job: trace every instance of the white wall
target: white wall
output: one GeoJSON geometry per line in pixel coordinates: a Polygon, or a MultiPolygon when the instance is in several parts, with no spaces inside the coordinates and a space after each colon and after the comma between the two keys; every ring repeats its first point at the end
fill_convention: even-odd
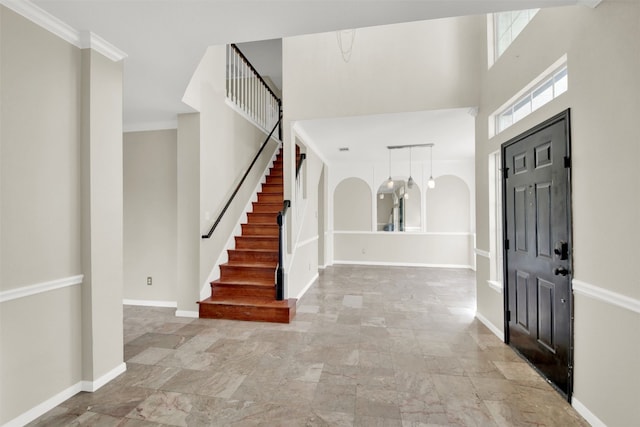
{"type": "MultiPolygon", "coordinates": [[[[289,130],[298,120],[469,107],[477,105],[479,101],[478,77],[483,59],[481,48],[484,35],[484,17],[476,16],[357,29],[351,59],[344,63],[334,32],[287,38],[283,40],[283,54],[285,137],[289,136],[289,130]]],[[[464,236],[450,237],[458,243],[444,246],[453,248],[448,259],[435,258],[427,252],[419,250],[411,252],[421,254],[420,260],[413,257],[406,263],[426,265],[443,264],[454,266],[473,266],[474,262],[470,247],[475,229],[474,159],[463,160],[434,162],[435,177],[450,174],[461,178],[471,190],[463,206],[469,212],[467,225],[458,231],[464,236]]],[[[367,225],[370,232],[377,222],[375,192],[389,174],[389,164],[382,158],[378,164],[351,163],[347,164],[332,163],[328,177],[328,229],[336,231],[345,227],[341,219],[334,223],[336,187],[345,179],[356,178],[364,180],[370,188],[370,220],[363,225],[355,216],[351,221],[360,224],[349,228],[360,230],[367,225]]],[[[379,241],[374,233],[366,244],[373,245],[368,253],[362,254],[362,234],[342,233],[326,240],[336,253],[332,259],[348,262],[385,262],[384,239],[379,241]]],[[[429,197],[426,187],[428,165],[414,161],[413,174],[421,190],[421,232],[426,232],[425,212],[429,197]]],[[[402,238],[413,249],[420,248],[429,239],[429,244],[441,241],[442,235],[435,239],[424,234],[419,237],[410,237],[402,238]]],[[[393,166],[394,170],[409,170],[408,162],[396,162],[393,166]]],[[[294,189],[285,187],[285,198],[294,197],[294,189]]],[[[322,147],[323,141],[307,141],[312,147],[322,147]]],[[[291,162],[285,161],[285,175],[291,162]]],[[[338,190],[338,199],[345,199],[338,190]]],[[[389,258],[388,262],[398,262],[389,258]]]]}
{"type": "MultiPolygon", "coordinates": [[[[637,118],[640,114],[640,51],[637,43],[640,38],[640,3],[605,1],[594,9],[579,6],[541,10],[493,67],[482,73],[482,100],[476,125],[477,248],[489,251],[488,183],[487,158],[502,143],[567,108],[571,108],[572,154],[572,178],[575,360],[573,401],[593,424],[598,420],[609,426],[635,425],[640,418],[640,368],[638,364],[640,315],[640,288],[634,267],[637,263],[640,234],[640,179],[636,166],[640,151],[637,133],[637,118]],[[567,92],[494,138],[488,138],[488,117],[513,95],[566,53],[568,58],[569,88],[567,92]]],[[[489,258],[479,257],[477,279],[478,313],[499,330],[503,329],[502,294],[488,287],[489,258]]]]}
{"type": "Polygon", "coordinates": [[[359,178],[352,177],[345,179],[338,184],[333,193],[333,206],[334,228],[337,230],[347,230],[372,231],[372,220],[371,215],[373,194],[371,189],[365,181],[359,178]]]}
{"type": "Polygon", "coordinates": [[[476,106],[478,101],[477,75],[480,71],[482,56],[481,46],[484,35],[484,17],[472,16],[357,29],[350,61],[345,64],[334,32],[283,38],[283,69],[285,117],[289,120],[298,120],[373,114],[405,112],[476,106]]]}
{"type": "Polygon", "coordinates": [[[176,303],[176,298],[177,227],[177,129],[168,130],[134,132],[124,133],[124,285],[123,296],[125,300],[136,300],[176,303]],[[152,286],[147,286],[147,277],[152,277],[152,286]]]}
{"type": "Polygon", "coordinates": [[[79,283],[53,291],[6,300],[9,291],[24,291],[28,286],[81,275],[80,210],[80,65],[80,51],[0,5],[0,185],[0,275],[0,342],[0,421],[2,425],[82,379],[81,304],[79,283]]]}
{"type": "Polygon", "coordinates": [[[81,50],[0,5],[0,190],[0,378],[0,423],[23,424],[81,390],[94,390],[123,370],[122,313],[122,66],[91,50],[81,50]]]}
{"type": "MultiPolygon", "coordinates": [[[[375,232],[376,226],[370,226],[365,234],[360,227],[345,228],[334,222],[336,214],[350,214],[348,209],[343,212],[341,208],[335,206],[335,200],[331,198],[329,226],[333,233],[333,262],[342,263],[413,265],[474,268],[473,252],[474,228],[471,222],[475,218],[473,210],[475,206],[473,166],[473,159],[434,163],[434,169],[441,172],[433,176],[436,180],[436,188],[432,190],[427,187],[430,170],[429,165],[419,164],[413,166],[413,174],[417,188],[421,191],[420,230],[413,232],[375,232]],[[449,181],[453,181],[458,189],[454,198],[447,189],[449,181]],[[394,251],[389,251],[389,245],[400,244],[402,248],[394,246],[394,251]],[[388,236],[402,233],[402,237],[388,236]],[[440,183],[446,188],[441,190],[440,183]],[[452,216],[452,209],[457,213],[452,216]]],[[[357,165],[335,164],[329,175],[329,192],[333,195],[346,180],[357,179],[361,180],[376,191],[388,179],[388,165],[380,163],[373,165],[357,165]]],[[[369,214],[372,219],[368,224],[377,224],[377,199],[373,199],[376,195],[369,190],[369,214]]],[[[408,165],[397,164],[394,168],[408,171],[408,165]]],[[[394,175],[392,179],[402,179],[407,180],[408,176],[394,175]]],[[[346,224],[357,224],[358,220],[354,219],[346,224]]]]}
{"type": "Polygon", "coordinates": [[[302,144],[301,151],[307,155],[300,173],[298,194],[293,202],[286,219],[291,226],[291,235],[292,255],[287,255],[285,261],[285,271],[286,277],[285,298],[300,298],[318,276],[318,263],[319,235],[325,231],[318,228],[322,225],[318,221],[320,205],[318,198],[318,189],[321,184],[321,180],[323,168],[323,163],[321,159],[313,149],[305,145],[305,140],[297,139],[302,144]]]}
{"type": "Polygon", "coordinates": [[[193,302],[199,299],[200,275],[200,169],[199,165],[200,151],[200,113],[195,113],[178,115],[177,144],[177,258],[176,262],[177,290],[177,304],[178,310],[186,311],[194,311],[193,302]]]}
{"type": "Polygon", "coordinates": [[[82,290],[83,378],[94,383],[90,391],[124,371],[126,367],[123,361],[123,320],[122,299],[123,277],[123,153],[122,106],[123,100],[122,63],[112,61],[92,49],[83,49],[81,54],[82,84],[82,132],[80,156],[82,169],[81,205],[82,213],[82,265],[84,277],[82,290]]]}
{"type": "Polygon", "coordinates": [[[469,188],[463,180],[453,175],[444,175],[437,178],[435,188],[427,190],[426,217],[426,230],[433,232],[454,232],[469,231],[470,221],[471,192],[469,188]]]}
{"type": "Polygon", "coordinates": [[[80,51],[4,7],[0,7],[2,22],[1,76],[2,80],[2,155],[0,159],[2,175],[2,212],[1,271],[0,290],[7,290],[49,280],[72,276],[81,273],[80,254],[80,161],[78,155],[80,147],[80,51]]]}

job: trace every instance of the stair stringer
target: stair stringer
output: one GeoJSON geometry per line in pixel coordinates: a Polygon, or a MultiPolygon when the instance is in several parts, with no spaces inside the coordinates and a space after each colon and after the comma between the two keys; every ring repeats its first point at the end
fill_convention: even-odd
{"type": "Polygon", "coordinates": [[[204,300],[211,296],[211,282],[220,279],[220,266],[228,261],[228,250],[235,249],[235,237],[242,233],[241,225],[247,222],[248,213],[252,208],[252,203],[257,201],[257,195],[260,190],[262,185],[266,182],[267,175],[269,171],[273,166],[283,143],[276,138],[272,138],[279,143],[270,160],[266,165],[262,173],[262,177],[258,182],[253,190],[252,195],[248,200],[232,231],[228,237],[227,241],[218,258],[214,264],[207,278],[201,286],[200,295],[200,300],[204,300]]]}

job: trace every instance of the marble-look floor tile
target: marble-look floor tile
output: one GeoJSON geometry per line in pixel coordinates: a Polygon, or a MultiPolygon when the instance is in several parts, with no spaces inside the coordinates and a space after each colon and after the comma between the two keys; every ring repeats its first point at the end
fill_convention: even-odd
{"type": "Polygon", "coordinates": [[[395,390],[389,390],[368,386],[364,386],[358,385],[356,392],[356,417],[365,417],[388,418],[400,420],[401,419],[398,394],[395,390]]]}
{"type": "Polygon", "coordinates": [[[163,391],[155,393],[142,402],[126,416],[130,418],[175,426],[184,427],[189,426],[188,419],[196,418],[200,421],[207,421],[210,423],[214,421],[209,408],[214,406],[213,400],[202,396],[189,395],[183,393],[165,392],[163,391]]]}
{"type": "Polygon", "coordinates": [[[247,376],[223,371],[213,372],[184,369],[173,375],[161,388],[163,390],[184,393],[195,394],[213,397],[230,398],[246,378],[247,376]]]}
{"type": "Polygon", "coordinates": [[[486,401],[484,402],[499,427],[525,426],[556,427],[558,418],[563,420],[563,427],[586,427],[590,425],[575,414],[568,406],[560,405],[550,405],[543,402],[537,402],[534,400],[529,399],[525,400],[508,402],[504,401],[486,401]]]}
{"type": "Polygon", "coordinates": [[[417,425],[421,424],[426,425],[437,424],[446,425],[448,422],[448,417],[445,408],[436,392],[433,389],[432,391],[420,394],[402,392],[398,394],[399,405],[401,416],[403,423],[413,425],[417,425]]]}
{"type": "Polygon", "coordinates": [[[149,347],[139,353],[135,356],[127,360],[131,363],[141,364],[154,365],[169,355],[174,353],[176,351],[172,349],[163,348],[149,347]]]}
{"type": "Polygon", "coordinates": [[[69,399],[60,405],[67,408],[72,412],[81,414],[87,411],[108,415],[115,417],[123,417],[154,392],[154,390],[141,387],[134,387],[122,386],[115,382],[105,386],[93,393],[82,392],[69,399]]]}
{"type": "Polygon", "coordinates": [[[242,383],[230,397],[235,400],[240,400],[267,403],[278,403],[285,404],[294,402],[298,404],[306,405],[310,405],[313,400],[317,383],[292,380],[276,382],[269,382],[252,377],[245,379],[242,383]]]}
{"type": "Polygon", "coordinates": [[[358,376],[360,371],[357,366],[355,366],[324,364],[319,382],[327,384],[344,385],[356,386],[358,382],[358,376]]]}
{"type": "Polygon", "coordinates": [[[504,376],[492,361],[478,358],[463,358],[465,357],[457,359],[460,365],[463,368],[465,376],[473,377],[496,378],[504,378],[504,376]]]}
{"type": "Polygon", "coordinates": [[[508,362],[494,361],[493,363],[497,368],[506,378],[511,380],[532,381],[534,382],[539,381],[543,381],[539,374],[537,374],[526,362],[508,362]]]}
{"type": "Polygon", "coordinates": [[[128,363],[126,373],[116,378],[110,385],[121,387],[141,387],[153,389],[159,388],[166,382],[179,372],[179,368],[170,367],[155,365],[138,364],[134,363],[128,363]]]}
{"type": "Polygon", "coordinates": [[[336,426],[501,426],[538,425],[587,426],[575,410],[514,352],[472,315],[475,304],[475,274],[469,270],[393,267],[333,266],[322,271],[317,281],[298,302],[296,319],[288,324],[176,317],[174,308],[124,306],[123,330],[127,371],[94,393],[79,393],[30,424],[44,426],[116,426],[120,427],[203,426],[331,427],[336,426]]]}
{"type": "Polygon", "coordinates": [[[392,356],[393,364],[393,368],[398,372],[411,372],[418,373],[429,372],[426,359],[422,354],[413,354],[393,353],[392,356]]]}
{"type": "Polygon", "coordinates": [[[130,346],[147,347],[155,347],[171,349],[176,349],[189,340],[192,336],[185,336],[172,334],[156,333],[147,333],[142,335],[129,343],[130,346]]]}
{"type": "Polygon", "coordinates": [[[344,385],[319,382],[315,391],[314,398],[311,405],[314,409],[335,412],[340,412],[354,415],[356,402],[356,385],[344,385]]]}
{"type": "Polygon", "coordinates": [[[477,399],[448,399],[444,401],[444,405],[447,416],[448,424],[454,426],[496,427],[497,423],[483,402],[477,399]]]}
{"type": "Polygon", "coordinates": [[[359,427],[402,427],[403,425],[401,419],[369,416],[364,416],[356,415],[354,426],[359,427]]]}

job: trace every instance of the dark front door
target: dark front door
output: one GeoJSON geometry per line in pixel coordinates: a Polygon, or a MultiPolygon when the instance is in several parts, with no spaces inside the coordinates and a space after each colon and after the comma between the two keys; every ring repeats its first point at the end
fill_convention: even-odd
{"type": "Polygon", "coordinates": [[[571,395],[572,346],[571,249],[570,149],[569,110],[502,145],[503,171],[503,192],[505,248],[505,340],[531,363],[569,400],[571,395]]]}

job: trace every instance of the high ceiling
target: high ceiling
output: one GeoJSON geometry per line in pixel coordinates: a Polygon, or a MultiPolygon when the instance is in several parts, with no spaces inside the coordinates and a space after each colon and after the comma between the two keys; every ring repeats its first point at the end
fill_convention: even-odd
{"type": "MultiPolygon", "coordinates": [[[[124,85],[124,130],[154,129],[175,126],[176,114],[191,111],[181,100],[187,85],[207,46],[231,43],[273,39],[291,36],[387,24],[484,13],[496,11],[575,4],[585,0],[350,0],[343,1],[307,0],[256,1],[240,0],[31,0],[35,4],[76,29],[91,31],[126,53],[124,85]]],[[[2,0],[3,4],[17,0],[2,0]]]]}
{"type": "MultiPolygon", "coordinates": [[[[475,136],[475,112],[472,108],[375,115],[301,121],[296,125],[308,139],[318,144],[318,148],[328,163],[370,163],[388,160],[388,146],[411,145],[433,143],[433,157],[439,161],[470,159],[474,158],[475,136]],[[348,151],[341,150],[348,147],[348,151]]],[[[427,161],[430,153],[428,148],[414,148],[411,154],[414,162],[427,161]]],[[[409,150],[395,150],[391,154],[393,162],[409,161],[409,150]]]]}

